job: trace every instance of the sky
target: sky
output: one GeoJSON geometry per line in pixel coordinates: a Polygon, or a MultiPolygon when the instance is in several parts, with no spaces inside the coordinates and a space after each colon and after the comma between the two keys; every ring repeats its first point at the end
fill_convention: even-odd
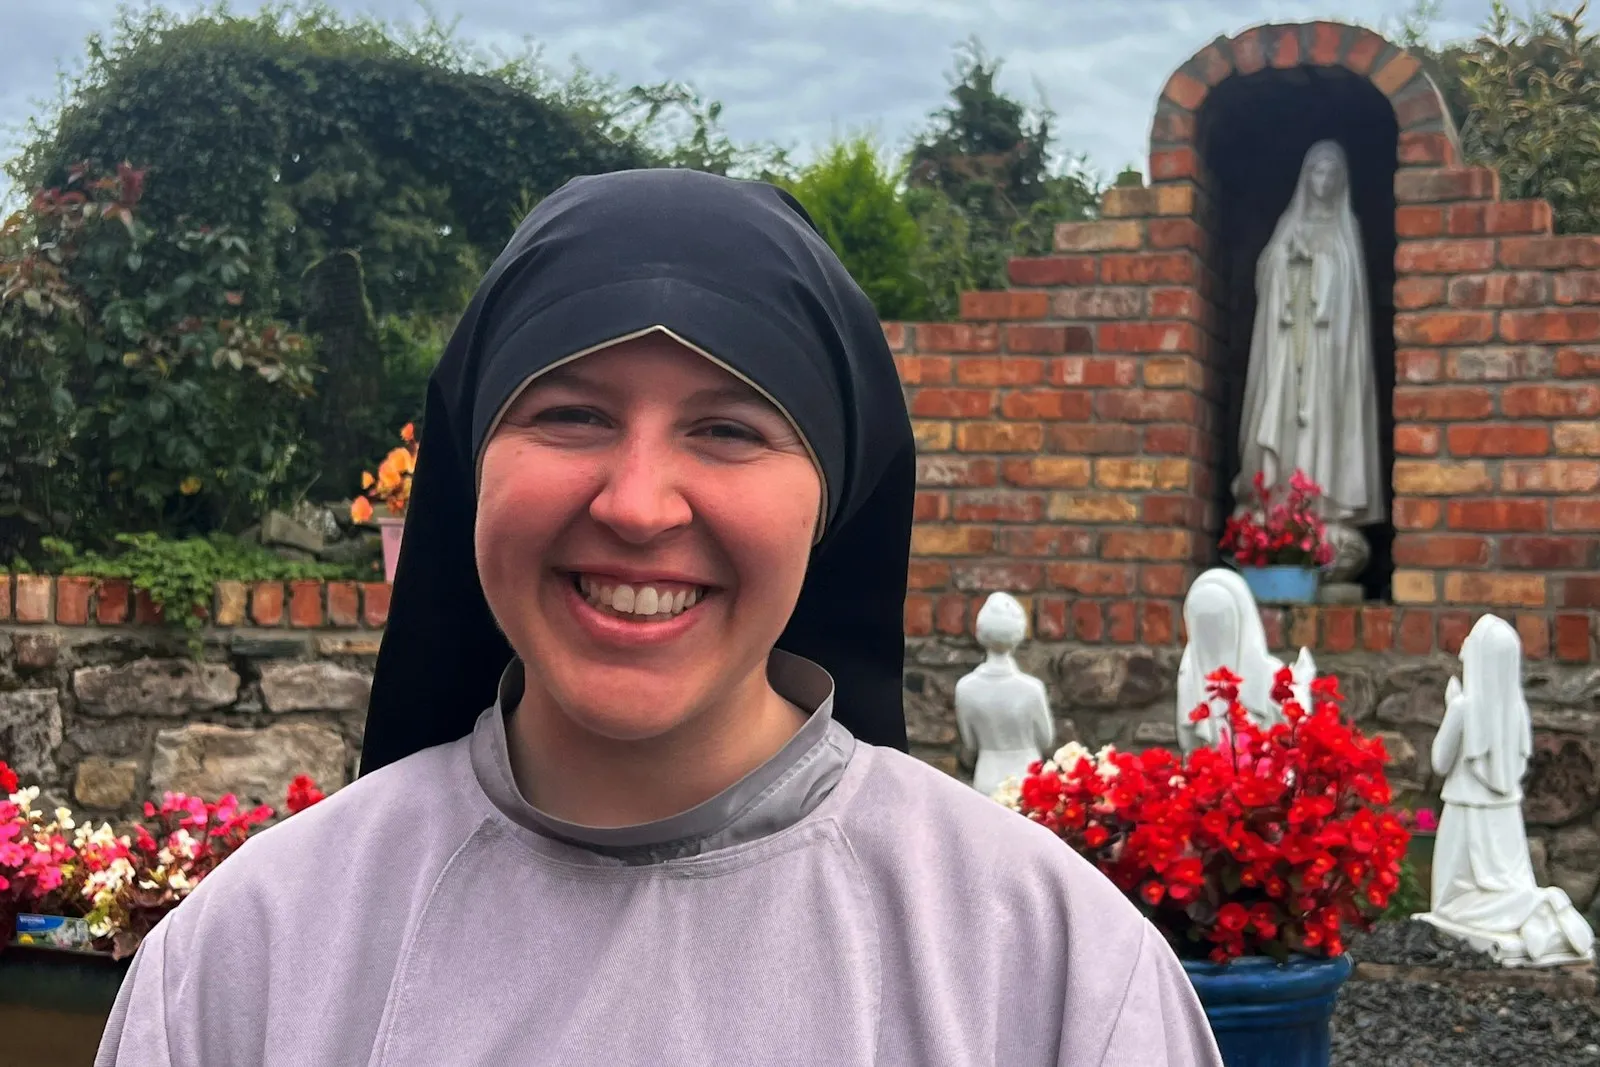
{"type": "MultiPolygon", "coordinates": [[[[724,105],[724,124],[736,141],[776,141],[802,161],[839,134],[871,133],[889,148],[903,148],[945,99],[956,46],[975,34],[1002,63],[1001,88],[1031,103],[1041,98],[1057,113],[1058,151],[1083,154],[1106,177],[1131,164],[1143,169],[1150,116],[1167,76],[1210,40],[1264,22],[1330,19],[1392,29],[1415,0],[1344,0],[1336,12],[1322,0],[433,0],[428,8],[480,47],[518,52],[531,39],[558,72],[574,57],[590,70],[628,84],[683,80],[724,105]]],[[[47,113],[60,72],[78,68],[90,33],[110,27],[118,0],[0,0],[0,157],[12,156],[28,117],[47,113]]],[[[1490,9],[1490,0],[1436,0],[1435,37],[1473,36],[1490,9]]],[[[330,0],[334,8],[402,23],[420,21],[425,11],[415,0],[330,0]]],[[[171,0],[163,6],[180,12],[199,6],[187,0],[171,0]]],[[[255,10],[257,0],[233,0],[234,11],[255,10]]]]}

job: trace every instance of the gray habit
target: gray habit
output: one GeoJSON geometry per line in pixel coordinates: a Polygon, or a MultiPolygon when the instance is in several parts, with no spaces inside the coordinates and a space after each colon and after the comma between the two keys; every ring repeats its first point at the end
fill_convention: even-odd
{"type": "Polygon", "coordinates": [[[1049,832],[906,754],[857,742],[832,719],[832,680],[816,664],[774,652],[773,685],[812,716],[775,758],[704,805],[658,823],[604,831],[558,822],[528,805],[511,778],[504,708],[514,707],[520,680],[514,669],[468,739],[426,750],[383,768],[249,841],[145,939],[116,1001],[96,1067],[354,1067],[442,1067],[446,1065],[824,1067],[1221,1067],[1197,997],[1164,939],[1111,884],[1049,832]]]}

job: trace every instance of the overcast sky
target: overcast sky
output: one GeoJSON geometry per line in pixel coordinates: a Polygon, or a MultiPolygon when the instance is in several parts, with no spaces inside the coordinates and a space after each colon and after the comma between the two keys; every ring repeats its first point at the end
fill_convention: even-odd
{"type": "MultiPolygon", "coordinates": [[[[481,45],[515,50],[528,38],[542,44],[546,59],[559,68],[575,55],[586,67],[629,83],[685,80],[724,104],[725,126],[739,140],[773,140],[792,147],[801,159],[838,132],[873,131],[899,148],[946,96],[954,46],[975,33],[1003,62],[1002,87],[1031,101],[1038,90],[1059,115],[1060,149],[1088,153],[1098,170],[1111,175],[1129,162],[1144,167],[1145,140],[1155,100],[1168,74],[1211,39],[1262,22],[1327,18],[1391,27],[1412,7],[1412,0],[1345,0],[1333,11],[1328,0],[435,0],[431,8],[444,19],[458,18],[460,35],[481,45]]],[[[80,64],[87,35],[110,24],[116,0],[0,0],[0,154],[12,155],[24,123],[54,91],[56,71],[80,64]]],[[[1472,35],[1488,12],[1491,0],[1441,0],[1434,32],[1444,38],[1472,35]]],[[[334,8],[405,22],[422,17],[416,0],[331,0],[334,8]]],[[[255,10],[256,0],[235,0],[235,10],[255,10]]],[[[176,0],[169,9],[192,10],[197,4],[176,0]]]]}

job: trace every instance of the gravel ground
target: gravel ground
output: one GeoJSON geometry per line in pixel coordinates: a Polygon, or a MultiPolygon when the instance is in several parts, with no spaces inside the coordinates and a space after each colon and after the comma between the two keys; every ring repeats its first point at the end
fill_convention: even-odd
{"type": "MultiPolygon", "coordinates": [[[[1462,988],[1446,982],[1350,981],[1343,987],[1333,1022],[1332,1067],[1600,1067],[1600,1003],[1593,999],[1561,1000],[1533,990],[1498,987],[1462,988]]],[[[1373,934],[1352,941],[1351,952],[1359,961],[1430,966],[1454,970],[1480,970],[1494,967],[1486,957],[1418,922],[1386,924],[1373,934]]]]}

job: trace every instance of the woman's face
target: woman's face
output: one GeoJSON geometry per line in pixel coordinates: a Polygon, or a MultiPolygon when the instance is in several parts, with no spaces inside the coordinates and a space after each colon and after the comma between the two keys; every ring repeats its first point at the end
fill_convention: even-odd
{"type": "Polygon", "coordinates": [[[1309,185],[1313,197],[1320,202],[1328,203],[1339,190],[1340,169],[1337,160],[1329,156],[1322,156],[1312,163],[1309,173],[1309,185]]]}
{"type": "Polygon", "coordinates": [[[706,710],[760,694],[767,658],[798,600],[822,500],[822,483],[799,436],[784,415],[741,381],[661,333],[653,333],[576,360],[538,378],[511,404],[483,452],[475,536],[477,565],[489,606],[526,670],[530,698],[541,688],[553,707],[581,728],[612,740],[637,741],[664,735],[706,710]]]}

